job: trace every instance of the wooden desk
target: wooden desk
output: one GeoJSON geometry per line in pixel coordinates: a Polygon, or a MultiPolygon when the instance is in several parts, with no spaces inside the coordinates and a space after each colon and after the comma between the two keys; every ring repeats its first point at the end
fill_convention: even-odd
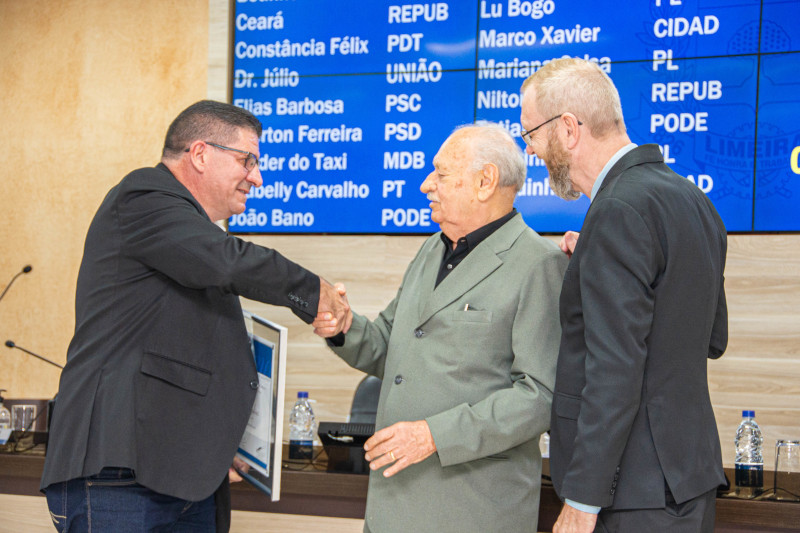
{"type": "MultiPolygon", "coordinates": [[[[364,514],[368,475],[328,473],[320,470],[283,470],[282,477],[281,501],[272,503],[263,494],[244,482],[232,485],[232,506],[236,510],[353,518],[363,518],[364,514]]],[[[800,530],[800,503],[744,500],[720,496],[717,500],[715,531],[722,533],[733,532],[755,532],[774,533],[800,530]]],[[[38,488],[44,462],[43,455],[22,455],[0,454],[0,493],[40,496],[38,488]]],[[[560,503],[551,485],[545,484],[542,488],[540,507],[539,531],[550,531],[561,507],[560,503]]],[[[770,486],[772,477],[770,472],[765,472],[765,485],[770,486]]],[[[731,480],[733,472],[727,472],[731,480]]]]}

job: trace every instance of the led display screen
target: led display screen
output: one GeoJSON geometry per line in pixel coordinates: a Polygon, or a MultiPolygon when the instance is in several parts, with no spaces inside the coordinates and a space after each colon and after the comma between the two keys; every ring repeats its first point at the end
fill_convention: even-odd
{"type": "MultiPolygon", "coordinates": [[[[416,234],[438,231],[420,187],[442,142],[456,126],[480,120],[499,122],[520,140],[520,85],[528,75],[550,60],[565,56],[580,57],[595,62],[608,73],[619,89],[629,135],[635,144],[658,143],[669,166],[704,190],[719,211],[729,231],[800,231],[800,106],[800,2],[785,0],[654,0],[628,3],[551,0],[469,0],[410,3],[383,0],[273,1],[239,0],[235,3],[232,89],[233,103],[254,113],[265,126],[260,145],[263,186],[251,189],[246,211],[229,219],[229,230],[242,233],[416,234]]],[[[529,225],[539,232],[554,233],[580,229],[589,201],[585,197],[569,203],[551,193],[546,167],[536,156],[526,156],[529,174],[515,204],[529,225]]]]}

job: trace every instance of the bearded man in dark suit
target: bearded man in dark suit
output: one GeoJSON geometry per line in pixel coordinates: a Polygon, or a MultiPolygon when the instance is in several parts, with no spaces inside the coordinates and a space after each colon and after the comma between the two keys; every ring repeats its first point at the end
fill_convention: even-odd
{"type": "Polygon", "coordinates": [[[707,386],[707,359],[720,357],[727,346],[727,312],[723,280],[726,252],[726,229],[711,202],[694,184],[667,168],[657,145],[635,146],[627,136],[618,92],[609,78],[596,64],[568,57],[550,62],[524,82],[521,119],[528,151],[546,162],[554,192],[569,200],[584,194],[592,199],[580,234],[567,232],[560,247],[571,256],[562,287],[560,310],[562,330],[551,422],[551,474],[557,493],[566,503],[553,530],[559,532],[713,531],[716,486],[725,482],[718,433],[707,386]]]}

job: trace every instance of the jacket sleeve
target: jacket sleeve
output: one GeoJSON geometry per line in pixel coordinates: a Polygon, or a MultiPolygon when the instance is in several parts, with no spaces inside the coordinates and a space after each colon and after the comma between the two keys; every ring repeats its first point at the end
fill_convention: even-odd
{"type": "Polygon", "coordinates": [[[306,323],[312,322],[317,313],[320,283],[318,276],[274,251],[229,235],[215,224],[191,201],[177,192],[166,189],[131,188],[123,193],[114,207],[121,233],[120,239],[123,252],[151,268],[154,272],[168,277],[187,288],[204,289],[212,288],[270,304],[288,307],[306,323]]]}
{"type": "MultiPolygon", "coordinates": [[[[728,341],[728,317],[726,297],[724,282],[724,276],[722,276],[720,283],[717,307],[710,340],[708,357],[712,359],[720,358],[726,350],[728,341]]],[[[726,253],[726,235],[722,231],[721,236],[723,241],[721,262],[723,271],[724,271],[726,253]]]]}
{"type": "Polygon", "coordinates": [[[559,322],[558,305],[562,280],[568,259],[560,250],[552,250],[539,256],[522,281],[511,333],[512,363],[509,378],[510,387],[497,390],[474,404],[463,403],[450,409],[427,418],[442,466],[456,465],[503,452],[539,436],[549,428],[555,373],[561,330],[559,322]]]}
{"type": "Polygon", "coordinates": [[[349,365],[366,373],[383,379],[385,363],[392,329],[397,302],[400,294],[398,290],[398,295],[379,315],[375,320],[371,321],[359,314],[353,313],[353,321],[350,329],[345,336],[344,346],[327,345],[349,365]]]}

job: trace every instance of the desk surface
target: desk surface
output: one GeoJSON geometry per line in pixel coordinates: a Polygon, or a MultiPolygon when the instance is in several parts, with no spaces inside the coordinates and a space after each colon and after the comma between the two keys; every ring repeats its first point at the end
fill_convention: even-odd
{"type": "MultiPolygon", "coordinates": [[[[273,503],[263,494],[246,483],[232,484],[232,505],[235,510],[269,512],[350,518],[363,518],[366,498],[368,475],[329,473],[311,466],[305,470],[292,470],[296,465],[286,464],[282,474],[281,500],[273,503]]],[[[727,497],[718,497],[716,508],[716,532],[766,532],[797,531],[800,527],[800,503],[745,500],[727,497]]],[[[43,455],[28,455],[0,454],[0,493],[27,495],[41,495],[38,488],[44,462],[43,455]]],[[[539,531],[550,531],[562,505],[551,485],[543,484],[541,493],[539,531]]],[[[765,482],[769,483],[769,473],[765,471],[765,482]]],[[[732,480],[732,471],[727,474],[732,480]]]]}

